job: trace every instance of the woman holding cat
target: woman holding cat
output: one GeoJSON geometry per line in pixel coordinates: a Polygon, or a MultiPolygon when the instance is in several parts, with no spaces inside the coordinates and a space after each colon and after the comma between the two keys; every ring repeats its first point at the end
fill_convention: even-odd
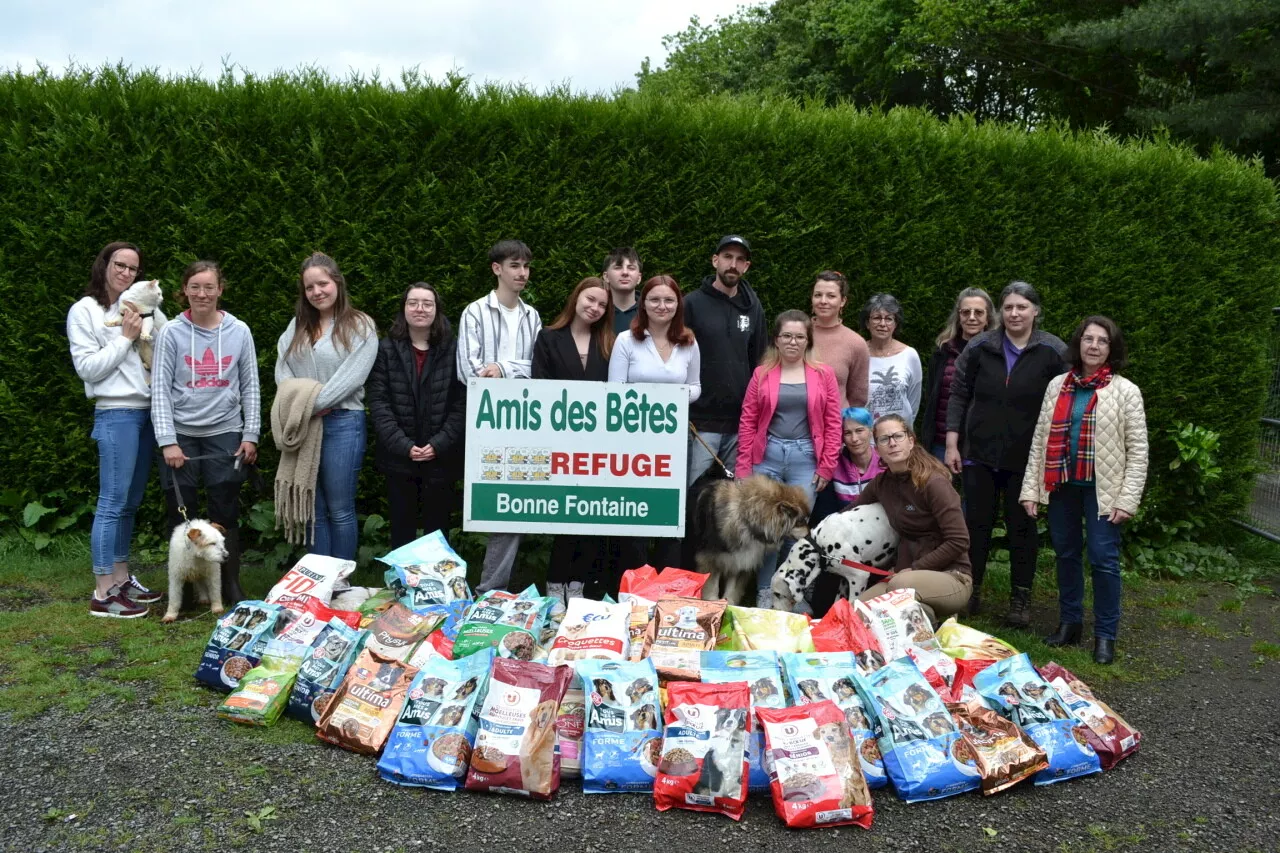
{"type": "Polygon", "coordinates": [[[242,466],[255,462],[261,421],[259,380],[254,339],[246,324],[218,306],[225,284],[218,264],[205,260],[190,263],[182,274],[178,299],[189,307],[168,324],[156,347],[151,406],[154,434],[170,473],[162,478],[171,529],[183,521],[172,483],[177,482],[185,507],[197,505],[197,485],[202,480],[207,494],[208,519],[225,527],[228,556],[221,569],[223,606],[232,607],[244,597],[239,584],[240,558],[238,527],[240,485],[244,478],[242,466]]]}
{"type": "MultiPolygon", "coordinates": [[[[75,372],[84,383],[86,397],[95,400],[93,437],[99,452],[99,492],[91,534],[92,568],[96,583],[89,610],[93,617],[132,618],[147,616],[149,604],[159,601],[163,594],[146,589],[129,570],[129,553],[136,511],[144,492],[152,458],[151,389],[149,372],[136,346],[143,328],[143,317],[119,298],[139,276],[144,264],[140,250],[133,243],[115,242],[106,245],[94,260],[85,294],[68,312],[67,333],[75,372]]],[[[164,315],[157,309],[152,315],[155,330],[164,325],[164,315]]]]}
{"type": "MultiPolygon", "coordinates": [[[[291,379],[309,379],[320,386],[311,405],[310,417],[320,419],[323,426],[318,468],[313,472],[295,471],[300,479],[285,487],[301,486],[301,478],[314,476],[314,532],[310,535],[312,553],[354,560],[357,552],[358,534],[355,507],[357,479],[367,445],[363,387],[376,359],[378,344],[375,322],[350,304],[345,280],[333,258],[316,251],[301,266],[295,315],[278,341],[275,374],[277,387],[291,379]]],[[[310,529],[309,518],[283,518],[286,528],[297,523],[310,529]]],[[[278,393],[272,419],[277,417],[283,395],[278,393]]],[[[277,472],[277,492],[282,488],[281,471],[277,472]]],[[[277,500],[277,518],[281,518],[282,508],[277,500]]]]}

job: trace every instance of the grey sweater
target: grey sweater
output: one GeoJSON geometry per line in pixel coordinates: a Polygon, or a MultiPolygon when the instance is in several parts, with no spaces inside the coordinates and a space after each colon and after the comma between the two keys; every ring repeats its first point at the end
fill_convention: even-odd
{"type": "Polygon", "coordinates": [[[245,323],[224,311],[220,324],[212,330],[193,324],[184,311],[166,325],[155,347],[151,404],[152,419],[157,444],[162,447],[177,443],[177,434],[201,437],[237,432],[242,434],[241,441],[259,442],[261,413],[260,390],[255,346],[251,332],[245,323]]]}
{"type": "Polygon", "coordinates": [[[315,403],[315,412],[331,409],[364,410],[364,385],[376,359],[378,344],[377,331],[371,319],[367,321],[367,327],[351,337],[351,350],[335,346],[332,336],[332,324],[325,328],[319,341],[313,346],[303,345],[290,356],[285,357],[295,333],[295,320],[291,320],[278,342],[275,378],[277,385],[289,378],[310,378],[319,381],[324,386],[315,403]]]}

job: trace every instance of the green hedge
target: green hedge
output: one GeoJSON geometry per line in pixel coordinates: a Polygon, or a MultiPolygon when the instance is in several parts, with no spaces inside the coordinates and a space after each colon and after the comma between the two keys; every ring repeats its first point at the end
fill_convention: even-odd
{"type": "MultiPolygon", "coordinates": [[[[1125,328],[1153,430],[1155,490],[1174,450],[1161,428],[1178,418],[1222,431],[1225,485],[1213,498],[1215,508],[1232,511],[1246,495],[1267,374],[1265,345],[1278,288],[1277,197],[1259,168],[1222,156],[1206,161],[1164,142],[1131,144],[1049,128],[1034,133],[901,111],[884,115],[724,100],[687,104],[633,95],[613,100],[435,85],[408,78],[400,88],[305,74],[208,82],[107,69],[58,77],[0,75],[0,340],[0,453],[9,486],[90,496],[96,488],[96,454],[89,436],[91,408],[70,366],[64,330],[66,309],[81,294],[94,253],[109,240],[128,239],[144,248],[148,273],[174,285],[184,263],[203,256],[220,260],[230,281],[224,303],[255,330],[268,405],[275,340],[291,314],[299,262],[313,249],[332,253],[348,276],[354,301],[386,327],[402,287],[420,278],[440,285],[451,317],[492,285],[484,251],[497,239],[517,235],[536,253],[530,297],[549,318],[581,275],[592,273],[612,245],[637,245],[648,273],[669,272],[690,288],[707,272],[715,238],[731,231],[750,236],[755,252],[751,279],[770,313],[806,305],[813,273],[829,266],[851,275],[850,317],[871,291],[893,291],[905,303],[906,337],[925,358],[959,288],[979,284],[994,292],[1014,276],[1034,282],[1046,299],[1045,327],[1065,337],[1086,313],[1109,313],[1125,328]]],[[[377,507],[382,490],[366,465],[361,506],[377,507]]]]}

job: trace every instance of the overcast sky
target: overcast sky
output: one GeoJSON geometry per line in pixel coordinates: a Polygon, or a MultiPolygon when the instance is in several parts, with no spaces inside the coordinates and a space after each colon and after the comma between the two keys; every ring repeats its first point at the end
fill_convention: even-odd
{"type": "Polygon", "coordinates": [[[744,0],[455,0],[346,0],[100,0],[0,0],[0,68],[33,70],[38,62],[60,72],[71,63],[90,67],[121,61],[136,68],[156,68],[168,73],[196,72],[217,77],[225,61],[257,74],[314,64],[342,77],[354,69],[366,74],[379,70],[384,78],[398,79],[401,69],[415,67],[437,79],[455,67],[479,81],[522,82],[540,90],[567,81],[575,91],[606,92],[631,84],[644,56],[659,64],[665,55],[661,37],[684,29],[694,14],[706,22],[735,11],[744,0]]]}

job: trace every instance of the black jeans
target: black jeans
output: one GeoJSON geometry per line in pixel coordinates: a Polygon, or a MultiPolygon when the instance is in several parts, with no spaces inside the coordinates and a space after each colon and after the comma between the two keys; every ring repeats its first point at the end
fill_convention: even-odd
{"type": "MultiPolygon", "coordinates": [[[[605,565],[601,562],[607,553],[607,538],[598,536],[572,535],[558,535],[554,536],[546,582],[566,584],[573,582],[587,583],[600,574],[605,565]]],[[[616,598],[617,591],[616,587],[610,592],[616,598]]]]}
{"type": "Polygon", "coordinates": [[[439,529],[448,537],[452,512],[457,502],[455,490],[451,484],[445,484],[405,474],[387,473],[387,482],[391,547],[397,548],[417,539],[419,526],[425,535],[439,529]]]}
{"type": "Polygon", "coordinates": [[[190,458],[220,453],[220,458],[202,459],[185,463],[182,468],[173,469],[161,461],[161,481],[165,497],[167,518],[170,531],[183,522],[173,486],[175,477],[190,518],[200,518],[198,485],[203,482],[206,500],[207,519],[225,528],[225,540],[228,556],[222,567],[225,591],[230,580],[235,578],[237,589],[240,564],[240,544],[238,527],[240,486],[244,476],[243,468],[237,471],[234,466],[234,454],[242,441],[239,432],[207,437],[178,436],[178,443],[184,454],[190,458]]]}
{"type": "Polygon", "coordinates": [[[971,540],[969,553],[972,566],[973,592],[980,590],[986,567],[999,499],[1003,491],[1004,512],[1009,543],[1012,587],[1030,589],[1034,580],[1038,547],[1038,537],[1035,519],[1029,517],[1019,502],[1024,473],[989,467],[980,463],[964,466],[962,477],[965,497],[964,512],[971,540]]]}

